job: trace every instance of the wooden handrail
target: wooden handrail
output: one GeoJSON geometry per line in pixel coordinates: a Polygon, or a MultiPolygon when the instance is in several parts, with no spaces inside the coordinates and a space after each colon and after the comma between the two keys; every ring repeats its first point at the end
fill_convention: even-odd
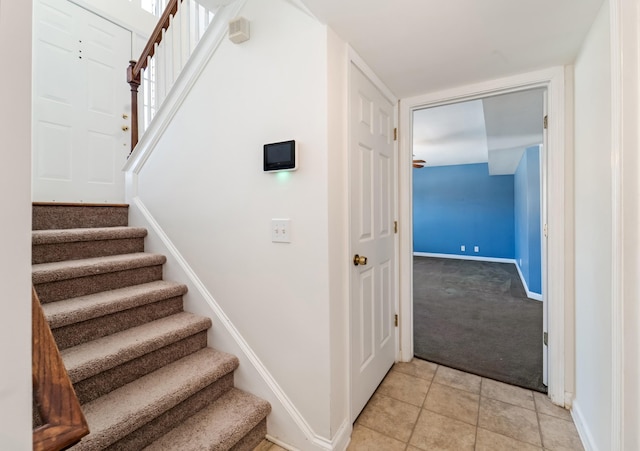
{"type": "Polygon", "coordinates": [[[80,439],[89,433],[89,428],[57,347],[50,328],[45,318],[40,302],[34,289],[32,289],[32,361],[33,395],[43,424],[33,430],[33,451],[56,451],[64,449],[80,441],[80,439]]]}
{"type": "Polygon", "coordinates": [[[137,104],[138,90],[141,83],[141,71],[147,67],[148,59],[155,54],[156,45],[160,43],[163,35],[163,31],[169,27],[171,18],[176,14],[180,0],[170,0],[166,7],[143,50],[142,54],[137,61],[131,59],[127,72],[127,81],[130,85],[132,98],[131,125],[131,149],[133,150],[138,141],[138,108],[137,104]]]}

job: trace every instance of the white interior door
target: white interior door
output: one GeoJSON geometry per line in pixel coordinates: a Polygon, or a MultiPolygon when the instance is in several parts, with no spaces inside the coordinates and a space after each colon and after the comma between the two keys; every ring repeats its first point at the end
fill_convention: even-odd
{"type": "Polygon", "coordinates": [[[353,263],[351,273],[351,416],[354,421],[394,362],[396,349],[396,334],[394,329],[396,270],[394,227],[396,166],[393,137],[394,121],[394,106],[359,69],[352,64],[350,68],[350,123],[351,135],[349,147],[350,169],[350,228],[352,253],[364,258],[357,266],[353,263]]]}
{"type": "Polygon", "coordinates": [[[122,128],[130,126],[130,93],[126,83],[126,69],[131,56],[131,33],[124,29],[66,0],[39,0],[34,3],[34,52],[33,77],[34,81],[33,174],[33,201],[85,202],[124,202],[124,175],[121,169],[129,152],[130,133],[122,128]]]}

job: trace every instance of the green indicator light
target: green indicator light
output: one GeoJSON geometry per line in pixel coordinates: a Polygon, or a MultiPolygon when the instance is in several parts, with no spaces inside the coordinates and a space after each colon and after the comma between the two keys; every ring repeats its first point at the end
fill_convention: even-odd
{"type": "Polygon", "coordinates": [[[287,171],[282,171],[284,172],[278,172],[276,175],[278,180],[282,182],[289,180],[291,176],[291,172],[287,171]]]}

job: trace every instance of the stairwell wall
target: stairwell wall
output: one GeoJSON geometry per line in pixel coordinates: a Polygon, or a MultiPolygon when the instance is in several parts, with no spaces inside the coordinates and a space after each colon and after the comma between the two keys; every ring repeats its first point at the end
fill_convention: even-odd
{"type": "MultiPolygon", "coordinates": [[[[249,362],[240,355],[241,364],[237,374],[237,385],[269,400],[275,409],[269,419],[269,435],[299,449],[339,449],[349,435],[346,310],[348,303],[346,256],[347,229],[345,157],[346,79],[346,44],[301,8],[286,0],[268,1],[248,0],[241,14],[251,22],[251,39],[238,46],[224,39],[137,174],[128,178],[128,199],[134,208],[129,222],[139,226],[149,215],[177,254],[189,265],[197,285],[224,311],[224,318],[214,318],[210,346],[238,354],[238,346],[224,332],[222,321],[229,319],[291,405],[287,407],[259,378],[249,362]],[[262,169],[262,144],[295,139],[299,147],[299,170],[289,173],[264,173],[262,169]],[[291,219],[291,243],[271,243],[271,218],[291,219]],[[289,419],[297,416],[297,422],[312,432],[301,436],[289,419]]],[[[207,308],[192,288],[186,298],[186,308],[199,313],[207,308]]],[[[181,273],[170,257],[165,271],[168,277],[181,273]]],[[[161,240],[151,237],[146,248],[162,247],[161,240]]]]}
{"type": "Polygon", "coordinates": [[[3,291],[0,303],[5,313],[0,316],[0,358],[3,362],[0,380],[0,448],[21,451],[32,450],[31,381],[31,175],[31,77],[31,53],[32,3],[21,0],[0,0],[0,61],[14,69],[0,71],[0,134],[2,138],[0,174],[0,201],[3,207],[0,240],[0,281],[3,291]]]}

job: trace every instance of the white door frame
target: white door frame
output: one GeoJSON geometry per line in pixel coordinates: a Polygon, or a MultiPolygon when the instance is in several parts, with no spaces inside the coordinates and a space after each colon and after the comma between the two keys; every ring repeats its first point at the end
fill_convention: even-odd
{"type": "MultiPolygon", "coordinates": [[[[350,65],[352,64],[362,72],[380,91],[385,96],[395,105],[394,110],[394,126],[398,128],[398,119],[399,115],[398,106],[398,99],[388,88],[351,46],[347,45],[347,99],[350,99],[351,93],[350,65]]],[[[350,417],[352,410],[352,398],[351,345],[352,341],[351,314],[351,308],[347,308],[347,318],[349,345],[347,348],[348,388],[348,411],[350,417]]],[[[401,270],[400,265],[400,255],[399,234],[395,234],[395,249],[396,267],[394,276],[395,280],[395,311],[399,314],[399,282],[401,270]]],[[[396,160],[396,179],[398,182],[400,174],[398,170],[400,165],[399,150],[399,141],[394,141],[394,153],[396,160]]],[[[396,190],[393,194],[395,197],[395,218],[399,218],[399,181],[396,185],[396,190]]],[[[400,344],[399,327],[395,329],[396,350],[396,361],[400,360],[400,344]]],[[[349,305],[351,305],[351,269],[349,266],[348,282],[349,280],[349,305]]],[[[351,144],[351,122],[349,118],[348,125],[347,136],[347,142],[351,144]]],[[[351,242],[351,235],[349,232],[348,245],[348,253],[347,258],[351,258],[352,243],[351,242]]],[[[350,183],[348,183],[349,188],[348,195],[348,205],[350,210],[351,198],[351,194],[350,183]]],[[[349,231],[352,226],[350,218],[349,219],[349,231]]],[[[347,174],[350,174],[350,167],[347,167],[347,174]]],[[[346,117],[350,118],[349,110],[346,117]]],[[[350,162],[349,157],[346,162],[350,162]]]]}
{"type": "Polygon", "coordinates": [[[571,187],[565,185],[565,157],[571,153],[565,151],[565,74],[563,66],[508,77],[404,99],[401,101],[400,114],[399,197],[400,225],[400,315],[401,319],[400,338],[401,361],[409,361],[413,356],[413,244],[411,139],[412,135],[412,112],[417,109],[476,99],[493,95],[542,87],[547,88],[548,104],[548,154],[547,168],[549,197],[548,206],[547,272],[550,276],[545,294],[549,307],[548,329],[549,339],[549,378],[548,393],[553,403],[560,405],[570,405],[573,394],[565,394],[565,362],[574,362],[573,349],[565,349],[565,332],[573,331],[572,324],[565,323],[565,308],[573,305],[573,299],[567,299],[565,290],[567,274],[572,274],[565,265],[573,260],[565,258],[565,235],[571,236],[571,231],[565,230],[565,215],[572,215],[573,207],[569,196],[571,187]]]}

